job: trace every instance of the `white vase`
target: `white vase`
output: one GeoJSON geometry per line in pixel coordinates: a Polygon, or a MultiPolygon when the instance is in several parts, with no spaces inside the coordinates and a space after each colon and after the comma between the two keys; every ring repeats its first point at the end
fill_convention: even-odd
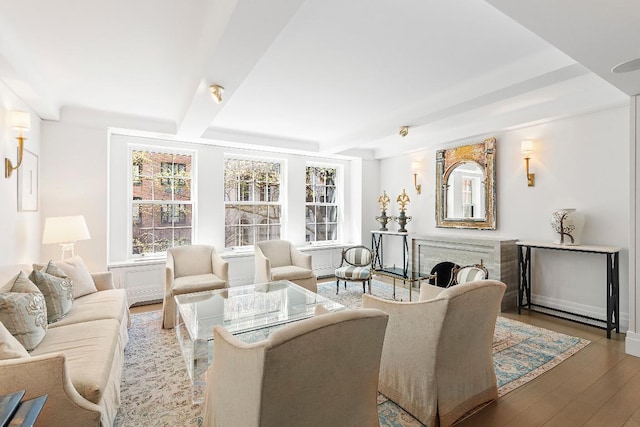
{"type": "Polygon", "coordinates": [[[580,245],[580,239],[585,220],[584,215],[578,212],[573,208],[569,208],[565,209],[560,209],[556,210],[552,213],[550,222],[555,235],[553,243],[565,245],[580,245]]]}

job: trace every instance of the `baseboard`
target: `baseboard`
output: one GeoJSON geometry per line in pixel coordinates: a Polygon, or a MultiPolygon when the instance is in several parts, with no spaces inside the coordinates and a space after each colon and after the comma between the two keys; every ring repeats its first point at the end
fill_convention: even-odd
{"type": "Polygon", "coordinates": [[[625,344],[625,349],[626,353],[633,356],[640,357],[640,334],[633,332],[627,331],[626,335],[625,344]]]}
{"type": "MultiPolygon", "coordinates": [[[[532,294],[531,303],[548,307],[552,309],[561,310],[578,315],[591,317],[597,319],[606,319],[606,312],[605,308],[601,307],[592,306],[545,296],[532,294]]],[[[604,320],[599,323],[590,321],[590,320],[581,318],[565,313],[554,313],[550,311],[549,313],[572,320],[578,320],[585,323],[592,324],[599,327],[604,320]]],[[[627,329],[629,324],[629,314],[620,312],[620,331],[624,333],[627,329]]],[[[541,307],[539,311],[545,311],[541,307]]]]}

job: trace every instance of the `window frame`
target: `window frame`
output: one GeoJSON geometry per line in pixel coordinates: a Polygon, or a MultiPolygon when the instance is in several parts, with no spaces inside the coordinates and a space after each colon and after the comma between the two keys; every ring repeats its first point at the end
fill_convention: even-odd
{"type": "MultiPolygon", "coordinates": [[[[191,207],[191,226],[190,241],[193,244],[197,235],[197,203],[196,199],[197,189],[197,151],[190,149],[180,149],[162,146],[152,145],[144,145],[129,143],[127,146],[128,157],[127,162],[127,176],[126,180],[127,190],[127,234],[126,238],[127,246],[127,256],[129,259],[148,258],[161,258],[166,256],[166,251],[135,254],[133,252],[133,222],[134,205],[135,203],[148,205],[159,206],[162,210],[164,205],[174,206],[183,205],[187,205],[191,207]],[[133,153],[138,151],[163,154],[191,156],[191,174],[190,178],[191,182],[189,200],[176,200],[173,194],[171,200],[150,200],[142,199],[134,200],[133,192],[134,186],[138,186],[142,185],[142,167],[139,168],[138,178],[134,177],[134,164],[133,153]]],[[[172,230],[188,228],[173,223],[172,230]]],[[[172,192],[174,192],[178,185],[174,185],[172,192]]],[[[175,234],[173,234],[172,243],[175,242],[175,234]]],[[[141,210],[138,215],[142,216],[141,210]]],[[[158,178],[162,180],[166,178],[158,178]]]]}
{"type": "MultiPolygon", "coordinates": [[[[269,227],[273,224],[261,224],[262,220],[247,225],[251,226],[253,230],[253,244],[227,246],[227,229],[226,218],[227,206],[235,205],[246,206],[265,206],[267,210],[267,220],[272,206],[278,206],[280,211],[279,222],[280,233],[278,239],[286,239],[286,221],[287,199],[286,195],[287,163],[286,159],[279,158],[261,157],[242,155],[234,153],[225,153],[223,160],[222,180],[223,182],[223,231],[224,249],[233,250],[240,250],[252,248],[255,243],[260,241],[259,232],[259,227],[264,226],[269,227]],[[244,161],[266,163],[273,163],[279,165],[279,196],[277,202],[260,200],[242,200],[242,194],[237,194],[238,200],[226,200],[226,175],[227,169],[226,164],[228,160],[244,161]]],[[[241,182],[237,188],[241,190],[251,191],[251,184],[243,186],[241,182]]],[[[242,228],[240,222],[232,227],[242,228]]],[[[245,234],[242,230],[235,235],[245,234]]]]}
{"type": "MultiPolygon", "coordinates": [[[[304,169],[305,188],[304,199],[304,237],[306,244],[313,245],[329,245],[340,244],[343,240],[344,227],[339,224],[343,223],[344,193],[343,178],[344,176],[343,165],[325,162],[306,161],[304,169]],[[307,170],[310,167],[335,169],[336,173],[335,180],[335,187],[336,195],[333,203],[311,202],[307,202],[306,198],[307,184],[306,180],[307,170]],[[336,206],[336,238],[333,240],[307,240],[307,229],[308,223],[307,218],[307,209],[309,205],[327,207],[332,206],[336,206]]],[[[316,235],[317,237],[317,226],[318,222],[316,220],[316,235]]],[[[333,223],[333,221],[329,222],[325,221],[325,224],[333,223]]]]}

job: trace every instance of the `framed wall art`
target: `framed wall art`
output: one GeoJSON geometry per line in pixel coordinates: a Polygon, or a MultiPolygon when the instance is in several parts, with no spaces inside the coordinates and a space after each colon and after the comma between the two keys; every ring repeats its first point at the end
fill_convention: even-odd
{"type": "Polygon", "coordinates": [[[38,157],[37,155],[27,150],[24,150],[22,163],[17,172],[17,184],[18,188],[17,193],[18,199],[17,203],[18,211],[38,211],[38,186],[39,182],[38,157]]]}

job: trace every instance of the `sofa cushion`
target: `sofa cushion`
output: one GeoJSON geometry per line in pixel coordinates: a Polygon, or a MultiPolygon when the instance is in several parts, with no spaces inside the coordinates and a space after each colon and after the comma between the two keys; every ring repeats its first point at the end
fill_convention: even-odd
{"type": "Polygon", "coordinates": [[[50,329],[42,342],[30,355],[35,356],[56,352],[64,353],[67,367],[71,382],[80,395],[92,402],[98,404],[108,384],[111,375],[114,358],[122,358],[122,346],[119,332],[121,323],[113,319],[104,319],[68,325],[50,329]]]}
{"type": "Polygon", "coordinates": [[[355,280],[360,280],[369,279],[371,275],[370,267],[358,267],[349,265],[347,266],[340,267],[335,270],[335,274],[336,278],[343,278],[355,280]]]}
{"type": "Polygon", "coordinates": [[[313,277],[313,271],[299,267],[289,265],[291,266],[285,266],[273,268],[271,270],[272,280],[291,280],[304,279],[313,277]]]}
{"type": "Polygon", "coordinates": [[[33,270],[29,278],[38,288],[42,293],[45,299],[45,303],[47,308],[47,319],[49,323],[54,323],[63,318],[71,309],[73,302],[72,281],[68,278],[59,277],[37,270],[33,270]]]}
{"type": "Polygon", "coordinates": [[[174,281],[174,285],[172,290],[172,294],[175,295],[196,292],[213,289],[224,288],[226,285],[225,281],[213,274],[201,274],[199,275],[187,276],[176,278],[174,281]]]}
{"type": "Polygon", "coordinates": [[[128,322],[128,307],[125,289],[112,289],[97,292],[83,296],[75,300],[71,309],[67,316],[54,324],[50,324],[48,328],[55,328],[71,324],[104,319],[114,319],[121,323],[128,322]]]}
{"type": "Polygon", "coordinates": [[[32,282],[28,278],[24,272],[20,271],[21,272],[12,279],[12,284],[8,292],[0,294],[0,320],[16,339],[23,345],[26,350],[31,351],[43,340],[47,331],[47,314],[44,296],[32,282]]]}
{"type": "Polygon", "coordinates": [[[6,328],[1,322],[0,324],[0,360],[3,360],[19,358],[25,358],[30,357],[28,353],[24,347],[6,328]]]}

